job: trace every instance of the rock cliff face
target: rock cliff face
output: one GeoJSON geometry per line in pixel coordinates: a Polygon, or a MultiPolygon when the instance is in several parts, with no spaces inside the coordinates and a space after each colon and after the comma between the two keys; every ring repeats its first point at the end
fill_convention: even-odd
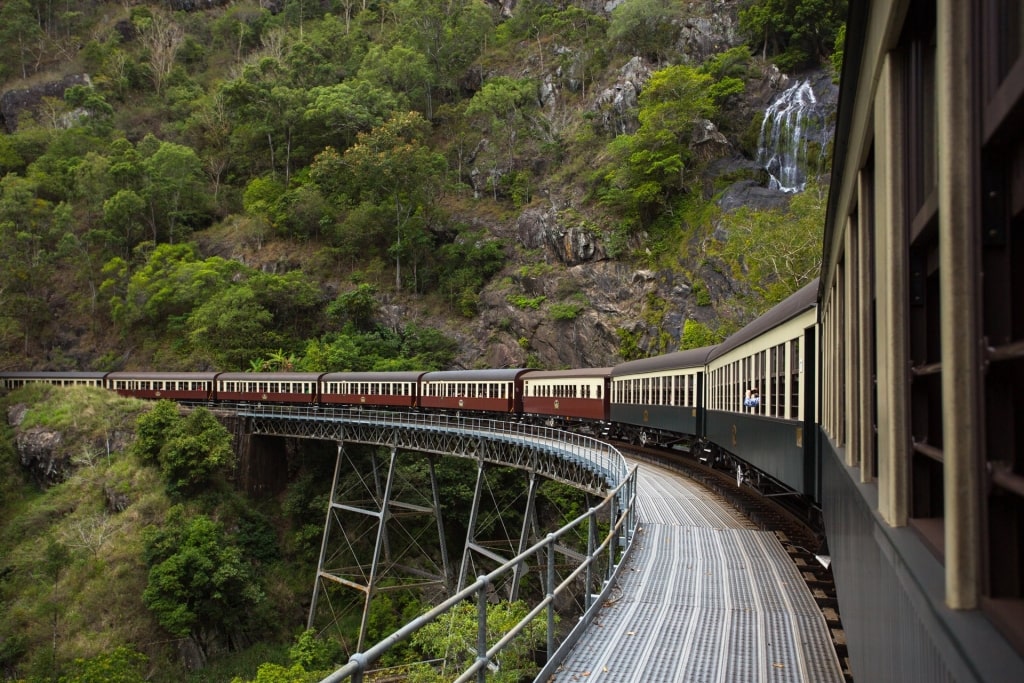
{"type": "Polygon", "coordinates": [[[73,74],[60,79],[29,88],[9,90],[0,95],[0,121],[8,133],[13,133],[17,128],[19,118],[29,113],[35,114],[42,103],[44,97],[62,99],[65,91],[69,88],[76,85],[91,85],[88,74],[73,74]]]}
{"type": "MultiPolygon", "coordinates": [[[[80,435],[67,435],[60,431],[36,427],[25,429],[21,427],[28,406],[20,404],[9,407],[7,418],[9,423],[15,430],[15,445],[21,465],[29,472],[35,482],[44,488],[58,484],[66,480],[76,468],[89,465],[96,459],[112,452],[125,449],[133,436],[129,433],[113,432],[105,439],[84,440],[80,435]]],[[[113,511],[118,509],[117,494],[111,491],[108,495],[108,501],[113,511]]]]}
{"type": "MultiPolygon", "coordinates": [[[[744,316],[743,312],[723,310],[720,303],[742,294],[720,267],[681,255],[680,270],[646,271],[618,262],[611,255],[608,227],[587,216],[566,187],[542,187],[545,203],[528,205],[506,225],[487,226],[492,234],[515,246],[518,260],[480,294],[479,317],[455,333],[465,350],[459,362],[465,367],[518,367],[534,363],[550,368],[610,365],[621,361],[619,354],[625,334],[646,353],[676,350],[688,318],[717,328],[718,314],[744,316]],[[694,284],[682,272],[690,272],[705,291],[699,304],[693,295],[694,284]],[[564,313],[575,302],[582,302],[575,314],[564,313]]],[[[730,132],[724,132],[710,120],[696,121],[692,140],[693,155],[705,165],[703,184],[705,197],[718,196],[723,212],[747,205],[756,209],[785,209],[792,195],[769,187],[771,177],[760,161],[753,140],[739,141],[742,130],[759,121],[770,104],[798,81],[770,66],[748,79],[745,95],[729,104],[730,132]]],[[[564,104],[562,86],[581,96],[595,132],[609,138],[638,131],[639,97],[656,66],[640,56],[627,60],[611,80],[590,92],[575,86],[572,73],[573,55],[559,50],[563,59],[548,73],[536,59],[523,66],[540,84],[538,98],[545,110],[554,113],[564,104]]],[[[700,0],[688,3],[677,41],[684,63],[701,64],[708,56],[743,43],[737,31],[741,0],[700,0]]],[[[469,156],[473,184],[479,194],[507,169],[476,164],[490,142],[486,141],[469,156]]],[[[814,82],[824,109],[834,111],[834,94],[827,86],[827,72],[801,76],[814,82]]],[[[610,15],[621,2],[594,0],[587,8],[610,15]]],[[[515,14],[515,0],[500,0],[503,15],[515,14]]],[[[643,251],[645,235],[637,235],[629,248],[643,251]]],[[[711,226],[712,239],[723,239],[711,226]]]]}

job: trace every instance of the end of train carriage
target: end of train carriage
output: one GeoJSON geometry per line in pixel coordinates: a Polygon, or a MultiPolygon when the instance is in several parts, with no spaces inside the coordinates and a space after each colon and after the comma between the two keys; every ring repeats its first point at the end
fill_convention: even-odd
{"type": "Polygon", "coordinates": [[[718,346],[708,355],[705,397],[706,403],[706,438],[727,454],[753,468],[752,476],[765,476],[817,502],[821,500],[820,471],[816,441],[817,395],[817,316],[816,297],[818,282],[814,280],[718,346]],[[758,400],[750,400],[753,391],[758,393],[758,400]]]}
{"type": "Polygon", "coordinates": [[[704,403],[706,361],[710,352],[717,347],[713,346],[677,352],[623,363],[613,367],[611,374],[611,395],[609,419],[614,425],[615,437],[631,443],[656,444],[692,451],[703,441],[706,431],[706,419],[704,403]]]}
{"type": "Polygon", "coordinates": [[[569,428],[582,431],[597,432],[592,426],[606,423],[609,417],[609,394],[611,366],[601,368],[551,371],[543,370],[530,370],[522,375],[522,413],[525,420],[538,422],[550,427],[569,428]]]}

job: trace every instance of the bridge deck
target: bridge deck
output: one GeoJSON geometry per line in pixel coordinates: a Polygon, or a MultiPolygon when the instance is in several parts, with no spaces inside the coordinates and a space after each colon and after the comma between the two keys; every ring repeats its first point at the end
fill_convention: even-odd
{"type": "Polygon", "coordinates": [[[552,680],[596,682],[780,682],[789,681],[840,682],[844,680],[825,620],[796,568],[773,534],[756,530],[725,503],[720,503],[697,485],[677,475],[640,462],[637,547],[620,578],[618,597],[608,601],[552,680]]]}

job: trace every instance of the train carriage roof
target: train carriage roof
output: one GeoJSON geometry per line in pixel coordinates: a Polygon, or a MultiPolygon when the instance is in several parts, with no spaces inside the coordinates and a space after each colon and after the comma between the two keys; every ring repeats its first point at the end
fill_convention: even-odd
{"type": "Polygon", "coordinates": [[[709,362],[742,345],[762,334],[788,321],[816,305],[817,299],[818,279],[816,278],[783,301],[772,308],[716,347],[708,357],[709,362]]]}
{"type": "Polygon", "coordinates": [[[521,369],[495,369],[436,371],[425,373],[422,377],[422,381],[427,382],[443,381],[478,382],[501,381],[513,381],[529,370],[520,368],[521,369]]]}
{"type": "Polygon", "coordinates": [[[107,375],[107,372],[95,371],[6,371],[0,373],[0,377],[18,379],[41,378],[48,378],[60,377],[72,379],[101,379],[107,375]]]}
{"type": "Polygon", "coordinates": [[[217,381],[266,381],[270,382],[277,381],[299,382],[304,381],[317,381],[322,374],[317,372],[223,372],[218,375],[217,381]]]}
{"type": "Polygon", "coordinates": [[[570,370],[530,370],[523,374],[523,381],[536,380],[608,377],[611,373],[612,367],[604,367],[602,368],[589,368],[570,370]]]}
{"type": "Polygon", "coordinates": [[[218,373],[213,371],[201,372],[203,371],[162,372],[140,371],[117,371],[108,373],[107,377],[112,380],[120,379],[157,380],[187,380],[191,381],[200,380],[212,380],[216,377],[218,373]]]}
{"type": "Polygon", "coordinates": [[[423,371],[394,371],[392,372],[332,372],[326,373],[321,377],[321,381],[328,382],[332,381],[337,382],[341,381],[372,382],[417,382],[424,373],[423,371]]]}
{"type": "Polygon", "coordinates": [[[695,368],[703,368],[711,352],[718,347],[709,346],[666,354],[622,363],[614,367],[611,372],[611,377],[620,377],[629,375],[646,374],[671,370],[695,368]]]}

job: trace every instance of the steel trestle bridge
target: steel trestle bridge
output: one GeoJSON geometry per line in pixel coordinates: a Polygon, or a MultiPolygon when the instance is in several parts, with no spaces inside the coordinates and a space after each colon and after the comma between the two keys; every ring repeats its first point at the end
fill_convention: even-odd
{"type": "MultiPolygon", "coordinates": [[[[460,603],[472,599],[477,605],[478,635],[473,662],[455,681],[484,681],[487,671],[500,666],[498,654],[536,619],[546,618],[546,663],[536,680],[550,677],[594,617],[630,553],[635,529],[636,469],[630,470],[618,449],[595,438],[556,429],[494,419],[441,414],[329,407],[238,404],[231,409],[251,435],[324,440],[338,443],[338,452],[309,618],[311,628],[319,601],[329,585],[340,585],[364,592],[364,604],[358,644],[348,663],[323,681],[363,681],[363,674],[387,651],[460,603]],[[443,585],[448,598],[372,647],[364,648],[371,598],[390,587],[383,579],[391,552],[388,522],[402,514],[436,515],[442,562],[441,572],[433,576],[416,569],[422,582],[443,585]],[[457,586],[451,591],[434,460],[429,460],[432,504],[412,504],[395,499],[396,467],[400,451],[467,458],[477,462],[477,477],[457,586]],[[515,556],[506,558],[476,540],[476,526],[483,493],[485,466],[513,467],[527,472],[529,484],[524,519],[515,556]],[[539,482],[546,479],[565,483],[600,498],[600,502],[557,531],[539,539],[533,509],[539,482]],[[508,599],[517,600],[519,586],[528,566],[538,567],[544,595],[507,634],[487,633],[486,606],[502,583],[509,587],[508,599]],[[369,444],[391,449],[386,472],[373,471],[369,495],[358,502],[342,500],[338,486],[346,460],[345,443],[369,444]],[[332,565],[330,548],[347,532],[341,516],[367,519],[375,537],[371,556],[355,573],[332,565]],[[555,626],[555,603],[561,595],[583,593],[583,612],[575,626],[559,641],[555,626]],[[472,580],[473,556],[483,556],[497,568],[472,580]],[[569,542],[586,535],[586,552],[572,549],[569,542]],[[566,576],[557,576],[556,564],[573,566],[566,576]]],[[[346,536],[341,544],[353,547],[346,536]]]]}

